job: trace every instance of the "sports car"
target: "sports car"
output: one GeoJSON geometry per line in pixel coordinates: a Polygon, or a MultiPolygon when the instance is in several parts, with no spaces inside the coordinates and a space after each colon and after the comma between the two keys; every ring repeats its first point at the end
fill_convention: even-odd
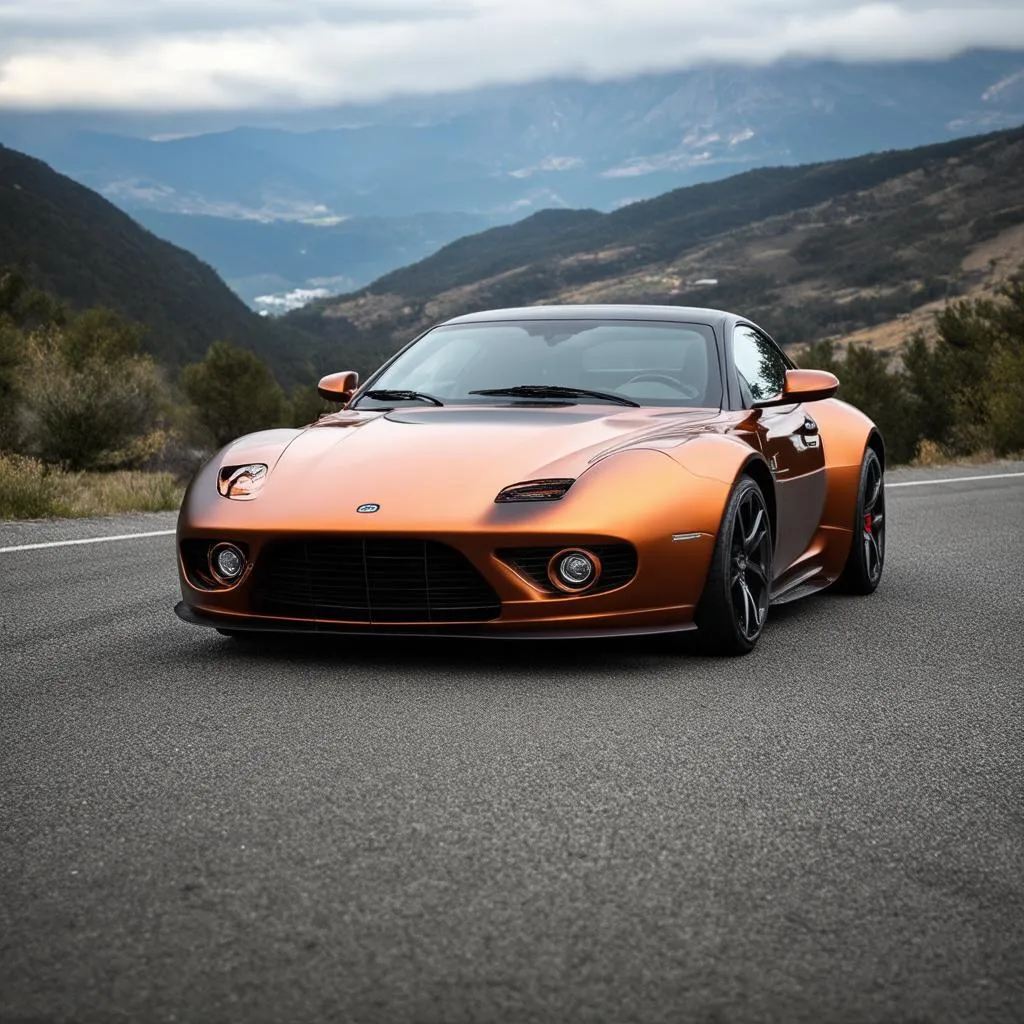
{"type": "Polygon", "coordinates": [[[360,385],[354,371],[323,377],[319,393],[341,407],[302,429],[265,429],[225,446],[196,474],[183,500],[177,531],[181,618],[237,638],[273,631],[527,638],[579,637],[695,631],[709,652],[734,655],[751,651],[764,629],[769,608],[836,586],[865,595],[875,590],[882,575],[885,549],[884,444],[879,430],[865,415],[834,397],[839,381],[827,372],[799,368],[765,331],[740,315],[704,308],[596,305],[502,309],[458,317],[425,331],[360,385]]]}

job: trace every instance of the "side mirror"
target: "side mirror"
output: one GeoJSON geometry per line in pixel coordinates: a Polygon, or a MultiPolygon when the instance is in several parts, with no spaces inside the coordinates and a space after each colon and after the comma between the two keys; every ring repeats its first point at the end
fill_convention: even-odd
{"type": "Polygon", "coordinates": [[[790,369],[786,371],[782,393],[774,398],[754,403],[756,408],[822,400],[834,396],[840,383],[836,376],[827,371],[808,369],[790,369]]]}
{"type": "Polygon", "coordinates": [[[343,371],[328,375],[320,379],[317,390],[320,396],[326,400],[343,404],[348,402],[358,385],[359,379],[358,374],[353,371],[343,371]]]}

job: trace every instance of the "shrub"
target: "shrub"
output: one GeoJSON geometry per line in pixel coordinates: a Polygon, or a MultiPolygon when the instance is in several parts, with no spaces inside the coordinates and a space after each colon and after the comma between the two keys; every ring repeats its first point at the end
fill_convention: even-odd
{"type": "Polygon", "coordinates": [[[67,469],[115,469],[142,465],[161,450],[168,436],[162,426],[165,387],[159,370],[149,357],[134,355],[108,359],[80,348],[67,352],[68,336],[60,332],[33,335],[28,346],[25,377],[21,391],[25,445],[30,453],[67,469]]]}
{"type": "Polygon", "coordinates": [[[1024,451],[1024,344],[1019,344],[1015,348],[1008,345],[1000,346],[993,359],[985,403],[985,416],[988,423],[990,444],[998,453],[1005,454],[1024,451]]]}
{"type": "Polygon", "coordinates": [[[59,513],[58,504],[47,467],[37,460],[11,454],[0,453],[0,519],[27,519],[48,517],[59,513]]]}
{"type": "Polygon", "coordinates": [[[182,389],[196,407],[198,417],[217,445],[221,446],[242,435],[262,429],[287,425],[291,417],[291,410],[283,392],[269,368],[252,352],[222,341],[212,343],[203,361],[186,366],[182,371],[180,381],[182,389]]]}
{"type": "Polygon", "coordinates": [[[0,315],[0,450],[16,448],[18,441],[18,433],[17,410],[19,381],[24,354],[24,343],[20,333],[9,320],[0,315]]]}
{"type": "Polygon", "coordinates": [[[122,471],[102,473],[68,472],[28,457],[0,453],[0,519],[27,519],[57,516],[98,516],[132,512],[156,512],[176,509],[180,504],[184,487],[173,474],[138,471],[122,471]]]}
{"type": "Polygon", "coordinates": [[[905,342],[898,361],[869,348],[853,345],[840,357],[831,341],[811,344],[800,355],[800,364],[829,370],[841,378],[839,396],[862,409],[877,422],[886,440],[889,457],[894,462],[914,460],[921,464],[934,464],[937,460],[983,454],[1003,455],[1024,450],[1024,282],[1018,276],[999,288],[995,299],[969,299],[949,303],[936,317],[937,338],[932,345],[918,332],[905,342]]]}
{"type": "Polygon", "coordinates": [[[320,396],[315,385],[301,386],[297,385],[290,391],[288,398],[290,409],[290,421],[293,426],[300,427],[313,423],[323,414],[337,411],[340,407],[335,403],[328,402],[320,396]]]}

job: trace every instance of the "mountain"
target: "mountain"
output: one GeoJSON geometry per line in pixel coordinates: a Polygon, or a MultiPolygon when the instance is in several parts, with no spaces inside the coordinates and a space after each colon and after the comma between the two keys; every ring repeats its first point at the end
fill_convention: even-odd
{"type": "Polygon", "coordinates": [[[593,208],[606,211],[686,185],[717,180],[753,167],[827,161],[895,147],[917,146],[1011,126],[1024,120],[1024,52],[968,52],[949,60],[863,64],[789,60],[766,67],[720,65],[611,82],[561,80],[443,95],[400,98],[380,104],[291,113],[244,112],[224,131],[222,115],[0,114],[0,138],[47,161],[178,243],[188,243],[251,300],[254,289],[316,288],[320,279],[365,283],[368,274],[395,268],[474,227],[510,222],[547,208],[593,208]],[[245,252],[240,251],[239,220],[299,224],[293,233],[245,228],[245,252]],[[444,217],[480,217],[472,227],[444,217]],[[351,217],[350,230],[337,222],[351,217]]]}
{"type": "MultiPolygon", "coordinates": [[[[785,61],[764,68],[721,65],[610,82],[556,81],[400,100],[320,112],[316,130],[291,130],[314,116],[306,112],[273,127],[250,124],[224,131],[156,140],[74,127],[74,120],[60,129],[44,116],[0,116],[0,135],[127,208],[233,217],[308,220],[345,216],[400,216],[445,210],[515,217],[550,206],[611,208],[619,203],[757,166],[835,159],[898,146],[912,146],[1014,125],[1024,119],[1024,52],[969,52],[949,60],[863,64],[785,61]]],[[[117,125],[109,120],[79,120],[78,125],[117,125]]]]}
{"type": "Polygon", "coordinates": [[[338,351],[348,345],[350,363],[367,352],[388,353],[434,322],[475,309],[545,303],[614,302],[710,305],[735,309],[760,320],[784,345],[846,334],[901,317],[930,302],[973,289],[1024,256],[1024,128],[935,145],[803,166],[757,169],[721,181],[684,188],[604,214],[596,211],[549,211],[457,241],[420,263],[388,274],[361,292],[315,302],[285,319],[321,337],[338,351]]]}
{"type": "Polygon", "coordinates": [[[0,265],[22,263],[33,282],[76,308],[103,305],[148,327],[146,346],[162,363],[174,365],[201,358],[212,340],[229,339],[252,349],[270,361],[288,379],[308,375],[310,339],[287,326],[260,318],[232,293],[212,269],[191,254],[156,237],[107,200],[55,171],[39,160],[0,145],[0,265]]]}
{"type": "Polygon", "coordinates": [[[493,218],[465,213],[416,214],[405,217],[358,217],[325,224],[286,220],[231,219],[206,215],[192,215],[141,209],[133,212],[136,219],[158,236],[183,247],[215,267],[238,296],[254,307],[280,313],[289,301],[301,302],[300,290],[320,290],[322,294],[348,291],[365,285],[391,269],[420,260],[455,239],[491,226],[493,218]]]}

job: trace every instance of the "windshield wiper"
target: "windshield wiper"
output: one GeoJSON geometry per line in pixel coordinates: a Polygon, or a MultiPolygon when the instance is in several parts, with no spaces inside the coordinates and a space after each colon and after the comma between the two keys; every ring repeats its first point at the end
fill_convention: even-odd
{"type": "Polygon", "coordinates": [[[384,401],[424,401],[439,407],[445,404],[435,396],[414,390],[392,389],[380,389],[365,392],[361,397],[384,401]]]}
{"type": "Polygon", "coordinates": [[[632,407],[639,407],[639,403],[618,394],[566,386],[537,384],[470,391],[469,394],[498,397],[502,396],[530,398],[591,398],[632,407]]]}

